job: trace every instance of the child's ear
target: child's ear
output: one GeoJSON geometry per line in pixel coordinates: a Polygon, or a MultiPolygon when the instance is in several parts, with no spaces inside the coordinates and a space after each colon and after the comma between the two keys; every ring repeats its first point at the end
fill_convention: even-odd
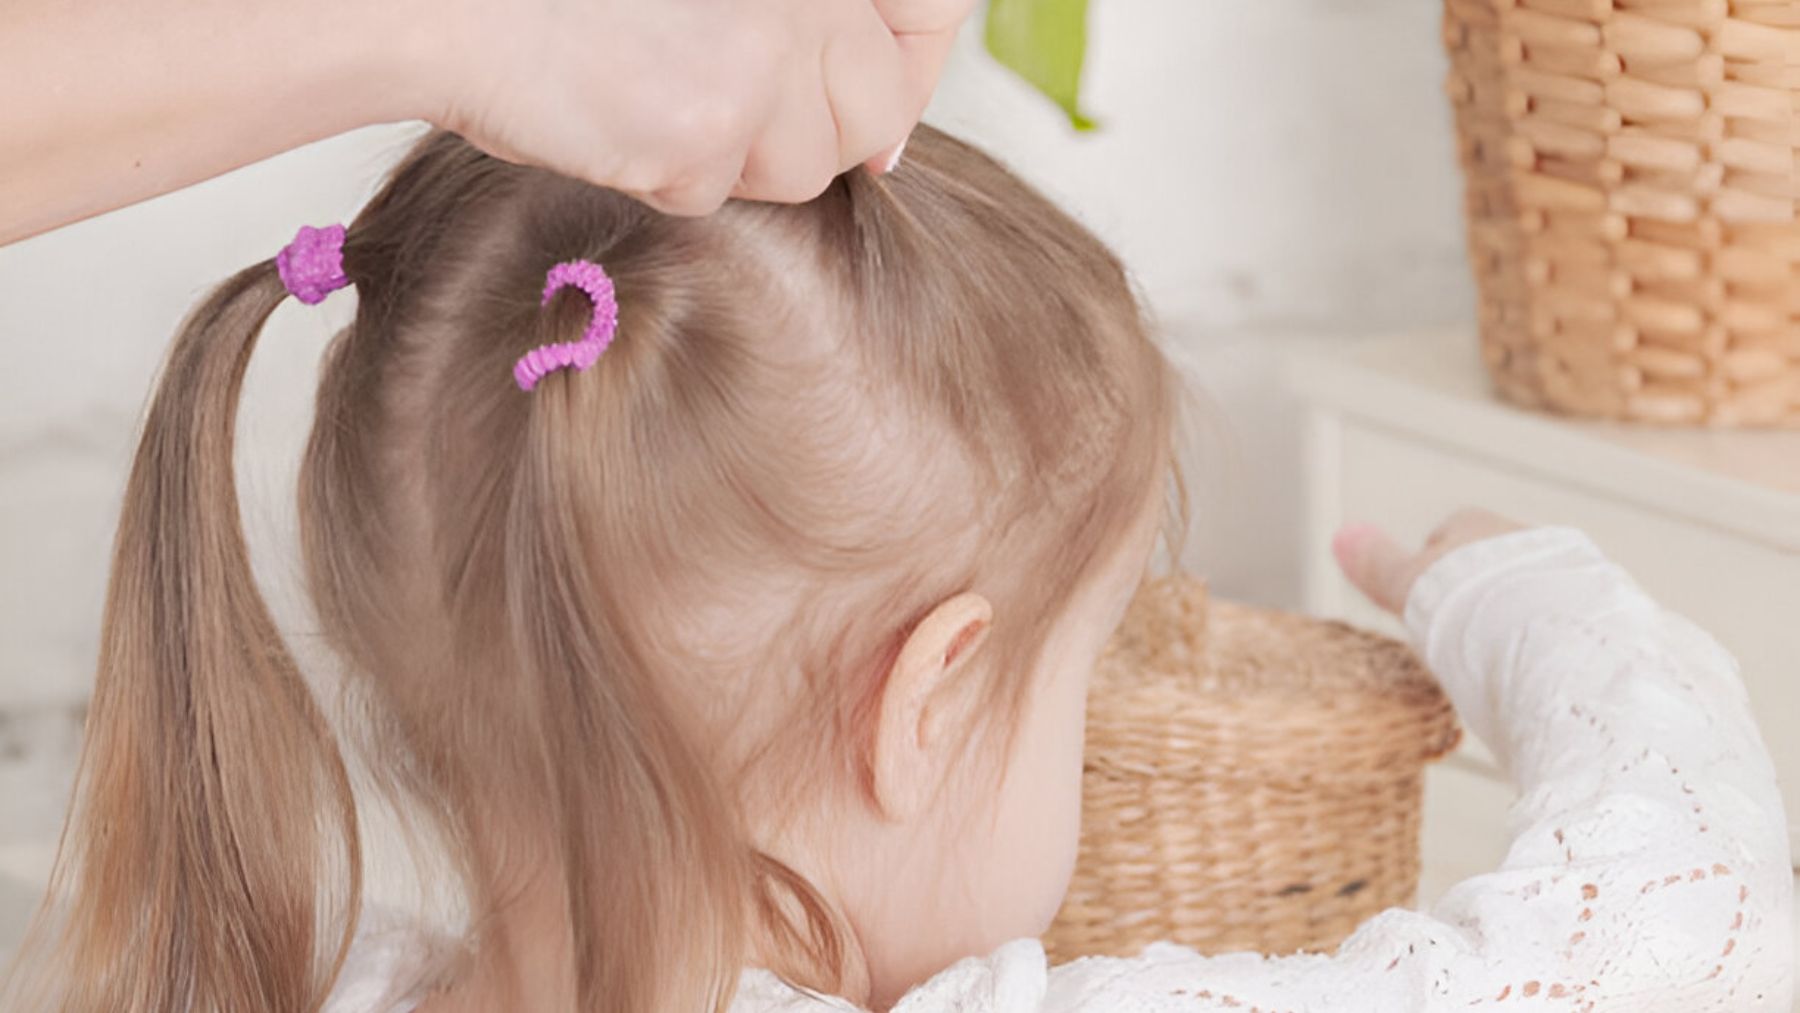
{"type": "Polygon", "coordinates": [[[874,802],[885,818],[902,823],[918,815],[954,763],[963,743],[952,731],[965,727],[971,709],[981,697],[969,684],[968,664],[985,638],[992,621],[992,606],[984,596],[966,591],[941,602],[912,630],[887,673],[881,693],[871,750],[874,802]]]}

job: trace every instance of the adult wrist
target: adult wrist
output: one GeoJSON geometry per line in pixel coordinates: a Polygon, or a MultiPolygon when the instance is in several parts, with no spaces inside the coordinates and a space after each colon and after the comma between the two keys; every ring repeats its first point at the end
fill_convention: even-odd
{"type": "Polygon", "coordinates": [[[451,0],[432,6],[420,0],[385,0],[376,4],[348,0],[342,25],[353,51],[350,57],[350,98],[356,111],[357,126],[422,119],[443,126],[454,103],[451,86],[459,54],[464,53],[461,22],[471,17],[477,5],[461,0],[451,0]]]}

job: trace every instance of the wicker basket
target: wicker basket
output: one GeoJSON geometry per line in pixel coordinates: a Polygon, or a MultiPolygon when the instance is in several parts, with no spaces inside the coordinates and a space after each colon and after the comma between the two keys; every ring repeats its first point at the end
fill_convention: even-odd
{"type": "Polygon", "coordinates": [[[1154,940],[1172,940],[1206,952],[1331,950],[1371,913],[1412,900],[1418,879],[1422,768],[1454,746],[1459,734],[1449,702],[1405,645],[1339,624],[1208,600],[1202,583],[1169,577],[1145,585],[1099,665],[1089,705],[1082,842],[1072,886],[1045,943],[1055,961],[1096,954],[1130,955],[1154,940]]]}
{"type": "Polygon", "coordinates": [[[1573,414],[1660,423],[1753,426],[1800,426],[1800,225],[1795,222],[1795,149],[1800,140],[1800,17],[1792,0],[1446,0],[1444,30],[1453,65],[1449,81],[1466,177],[1470,254],[1479,289],[1483,355],[1502,394],[1513,401],[1573,414]]]}

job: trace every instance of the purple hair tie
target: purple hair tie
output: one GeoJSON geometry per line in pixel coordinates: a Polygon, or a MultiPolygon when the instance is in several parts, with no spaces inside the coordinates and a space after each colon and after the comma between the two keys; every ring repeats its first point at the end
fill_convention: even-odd
{"type": "Polygon", "coordinates": [[[556,292],[566,286],[574,286],[586,294],[593,304],[592,320],[580,339],[572,342],[546,344],[533,349],[517,361],[512,374],[523,391],[531,391],[542,378],[563,368],[584,371],[592,366],[611,343],[616,329],[617,307],[613,282],[599,264],[584,259],[558,263],[547,272],[545,287],[540,305],[547,306],[556,292]]]}
{"type": "Polygon", "coordinates": [[[347,286],[349,281],[343,270],[343,248],[346,228],[339,223],[322,228],[302,226],[293,240],[276,256],[278,273],[286,289],[302,302],[311,305],[319,303],[333,291],[347,286]]]}

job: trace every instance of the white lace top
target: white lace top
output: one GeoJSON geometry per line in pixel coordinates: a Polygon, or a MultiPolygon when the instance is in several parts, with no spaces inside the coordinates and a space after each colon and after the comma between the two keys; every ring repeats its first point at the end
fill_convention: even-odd
{"type": "MultiPolygon", "coordinates": [[[[1513,842],[1501,869],[1454,886],[1430,913],[1390,910],[1366,923],[1334,956],[1204,956],[1162,943],[1131,959],[1093,958],[1049,969],[1037,940],[1022,940],[948,969],[907,995],[895,1013],[1053,1013],[1111,1011],[1400,1013],[1493,1007],[1643,1013],[1787,1013],[1793,996],[1792,877],[1786,822],[1775,778],[1732,659],[1702,631],[1658,606],[1577,531],[1539,528],[1463,547],[1436,563],[1413,589],[1405,617],[1413,638],[1471,730],[1493,749],[1523,791],[1512,813],[1513,842]]],[[[746,971],[732,1013],[820,1013],[856,1010],[849,1002],[803,995],[764,971],[746,971]]],[[[388,1008],[349,998],[373,983],[348,972],[328,1013],[371,1013],[388,1008]]],[[[374,971],[389,944],[371,936],[352,962],[374,971]]]]}

